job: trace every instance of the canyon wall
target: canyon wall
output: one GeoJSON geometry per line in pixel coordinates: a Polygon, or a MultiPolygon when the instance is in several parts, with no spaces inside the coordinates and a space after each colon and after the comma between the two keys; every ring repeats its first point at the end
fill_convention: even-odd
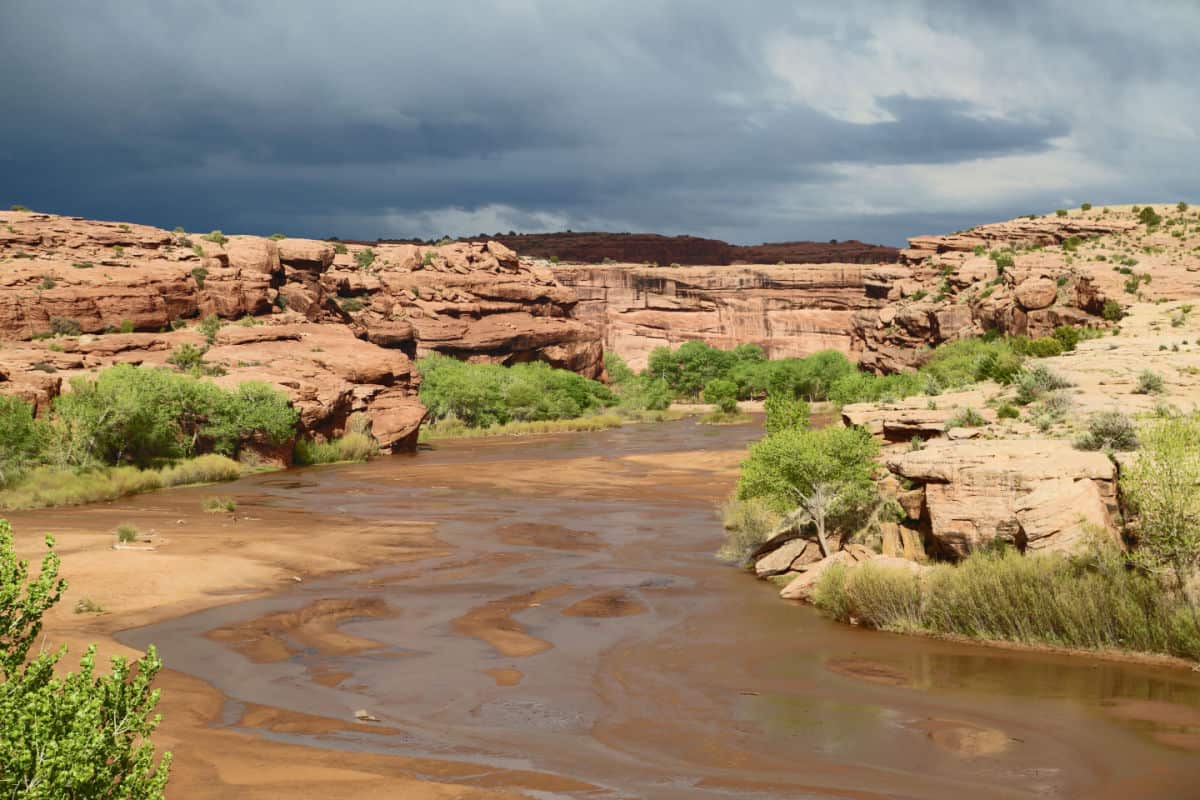
{"type": "Polygon", "coordinates": [[[194,323],[212,314],[225,323],[205,355],[205,363],[224,375],[217,381],[232,384],[251,379],[265,380],[287,393],[301,414],[302,433],[318,436],[340,435],[352,414],[364,413],[384,449],[412,449],[424,411],[417,394],[420,379],[411,360],[433,351],[469,360],[501,363],[540,360],[596,378],[604,372],[599,332],[571,315],[577,297],[545,268],[520,260],[512,251],[495,242],[418,247],[412,245],[350,246],[304,239],[209,235],[29,212],[0,213],[0,393],[24,396],[43,409],[76,376],[119,362],[165,365],[173,350],[183,344],[206,346],[194,323]]]}
{"type": "Polygon", "coordinates": [[[600,265],[554,264],[554,274],[563,285],[574,289],[579,299],[573,315],[602,331],[605,347],[622,355],[636,370],[644,366],[650,351],[659,346],[675,346],[695,338],[726,349],[742,343],[757,343],[773,358],[804,356],[828,347],[856,354],[861,346],[852,336],[855,314],[878,309],[888,302],[888,287],[908,275],[910,269],[891,265],[828,264],[768,266],[646,267],[630,264],[600,265]]]}
{"type": "Polygon", "coordinates": [[[1147,230],[1127,207],[1022,219],[986,225],[950,235],[913,237],[896,264],[795,264],[768,266],[649,267],[633,264],[551,264],[559,282],[574,289],[580,298],[573,315],[601,329],[606,347],[625,357],[634,368],[643,366],[652,348],[697,339],[722,347],[755,342],[773,357],[803,356],[825,348],[839,349],[869,369],[885,373],[916,366],[932,346],[990,331],[1041,337],[1060,325],[1106,325],[1105,304],[1126,305],[1138,297],[1169,299],[1200,291],[1200,263],[1172,232],[1147,230]],[[1134,275],[1146,276],[1130,291],[1129,280],[1134,275]]]}

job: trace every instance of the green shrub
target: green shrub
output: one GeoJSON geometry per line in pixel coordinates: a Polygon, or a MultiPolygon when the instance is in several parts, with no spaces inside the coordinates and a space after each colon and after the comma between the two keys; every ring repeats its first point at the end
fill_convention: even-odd
{"type": "Polygon", "coordinates": [[[736,384],[731,381],[721,378],[710,380],[705,386],[703,392],[703,401],[717,406],[719,410],[725,414],[730,414],[736,412],[738,408],[736,384]]]}
{"type": "Polygon", "coordinates": [[[1149,228],[1155,227],[1161,224],[1162,220],[1161,216],[1151,207],[1147,206],[1136,212],[1137,213],[1139,222],[1145,225],[1149,228]]]}
{"type": "Polygon", "coordinates": [[[198,289],[204,289],[205,285],[205,280],[208,274],[208,272],[206,268],[198,266],[191,270],[191,274],[194,279],[198,289]]]}
{"type": "Polygon", "coordinates": [[[470,364],[440,355],[431,355],[421,360],[418,365],[423,378],[420,390],[421,398],[433,420],[455,417],[469,427],[487,427],[515,421],[534,421],[576,418],[594,410],[615,404],[618,398],[604,385],[567,370],[555,369],[544,363],[523,363],[508,367],[491,364],[470,364]]]}
{"type": "Polygon", "coordinates": [[[1094,206],[1090,203],[1085,202],[1081,206],[1081,210],[1086,211],[1090,211],[1094,206]]]}
{"type": "Polygon", "coordinates": [[[1068,215],[1068,211],[1065,209],[1057,209],[1055,213],[1059,217],[1065,217],[1068,215]]]}
{"type": "Polygon", "coordinates": [[[184,343],[174,348],[171,355],[167,358],[167,362],[175,366],[183,372],[197,372],[202,369],[204,349],[188,343],[184,343]]]}
{"type": "Polygon", "coordinates": [[[339,255],[348,253],[348,249],[346,245],[341,243],[337,243],[334,247],[335,254],[339,254],[339,255]]]}
{"type": "Polygon", "coordinates": [[[1001,419],[1016,419],[1020,417],[1020,412],[1019,408],[1011,403],[1003,402],[996,408],[997,417],[1001,419]]]}
{"type": "Polygon", "coordinates": [[[1102,312],[1102,317],[1106,320],[1112,322],[1120,321],[1124,316],[1124,312],[1120,304],[1116,301],[1112,299],[1106,299],[1103,305],[1102,312]]]}
{"type": "Polygon", "coordinates": [[[1089,419],[1087,431],[1075,441],[1076,448],[1083,450],[1110,450],[1125,451],[1137,449],[1138,444],[1137,429],[1132,420],[1120,411],[1112,410],[1096,413],[1089,419]]]}
{"type": "Polygon", "coordinates": [[[219,230],[214,230],[209,233],[202,236],[201,238],[205,240],[222,246],[228,242],[228,238],[219,230]]]}
{"type": "Polygon", "coordinates": [[[947,430],[960,427],[981,427],[987,424],[987,420],[974,408],[967,407],[959,410],[945,422],[945,426],[947,430]]]}
{"type": "Polygon", "coordinates": [[[118,542],[123,543],[130,543],[138,540],[140,533],[134,525],[125,523],[118,526],[115,532],[115,537],[118,542]]]}
{"type": "Polygon", "coordinates": [[[1062,354],[1064,347],[1062,343],[1058,338],[1052,337],[1041,337],[1041,338],[1030,340],[1025,344],[1026,352],[1030,355],[1037,358],[1054,357],[1062,354]]]}
{"type": "Polygon", "coordinates": [[[128,319],[123,319],[120,324],[118,331],[124,334],[133,333],[135,330],[135,325],[133,321],[128,319]]]}
{"type": "Polygon", "coordinates": [[[0,394],[0,489],[11,485],[24,476],[30,468],[41,460],[48,444],[48,432],[44,423],[34,417],[34,406],[16,397],[0,394]]]}
{"type": "Polygon", "coordinates": [[[1041,397],[1048,392],[1072,387],[1071,382],[1039,363],[1031,367],[1022,369],[1016,378],[1017,389],[1016,402],[1021,405],[1026,405],[1041,397]]]}
{"type": "Polygon", "coordinates": [[[1164,392],[1164,380],[1162,376],[1150,370],[1143,370],[1138,376],[1136,385],[1133,391],[1137,394],[1158,394],[1164,392]]]}
{"type": "Polygon", "coordinates": [[[357,252],[354,257],[356,262],[360,269],[367,269],[372,266],[376,259],[376,255],[372,248],[367,248],[357,252]]]}
{"type": "Polygon", "coordinates": [[[217,334],[221,327],[221,322],[219,318],[216,314],[209,314],[202,319],[198,326],[198,330],[209,346],[214,344],[217,334]]]}
{"type": "Polygon", "coordinates": [[[270,235],[269,238],[274,241],[278,241],[282,240],[286,238],[285,234],[277,232],[270,235]]]}
{"type": "Polygon", "coordinates": [[[778,391],[769,393],[764,403],[765,421],[765,429],[769,434],[788,429],[805,428],[809,425],[810,414],[809,404],[803,400],[795,397],[786,391],[778,391]]]}
{"type": "Polygon", "coordinates": [[[59,602],[67,583],[58,576],[60,564],[50,536],[37,578],[30,578],[28,563],[16,557],[10,525],[0,519],[0,598],[0,613],[0,718],[6,721],[0,732],[0,795],[11,798],[121,798],[128,800],[162,800],[172,758],[168,752],[156,761],[151,735],[160,720],[154,712],[160,693],[150,687],[162,665],[152,645],[145,656],[130,663],[125,657],[113,656],[106,674],[95,674],[95,646],[88,647],[77,671],[68,673],[57,666],[67,648],[45,647],[41,634],[43,616],[59,602]]]}
{"type": "Polygon", "coordinates": [[[348,297],[346,298],[341,298],[337,301],[340,308],[347,313],[355,313],[364,309],[364,303],[359,297],[348,297]]]}

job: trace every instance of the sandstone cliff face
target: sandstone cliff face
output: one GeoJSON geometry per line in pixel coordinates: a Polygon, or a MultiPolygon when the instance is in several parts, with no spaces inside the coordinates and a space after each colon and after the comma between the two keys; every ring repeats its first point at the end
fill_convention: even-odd
{"type": "Polygon", "coordinates": [[[889,265],[827,264],[809,265],[654,268],[628,264],[606,265],[557,265],[552,268],[561,284],[574,289],[580,299],[573,314],[601,329],[606,347],[622,355],[636,370],[645,366],[649,352],[658,346],[675,346],[695,338],[725,348],[745,343],[760,344],[772,358],[803,356],[829,347],[856,355],[862,345],[853,338],[853,320],[858,312],[875,312],[888,302],[888,288],[911,273],[909,268],[889,265]]]}
{"type": "Polygon", "coordinates": [[[343,247],[317,240],[231,236],[215,242],[196,234],[27,212],[0,212],[0,381],[0,392],[20,394],[44,408],[69,378],[118,362],[165,364],[173,348],[183,343],[204,344],[191,325],[211,313],[226,321],[249,318],[255,326],[225,325],[204,358],[228,372],[221,382],[263,379],[287,392],[301,414],[302,433],[326,437],[342,433],[350,414],[365,413],[382,447],[396,449],[412,448],[424,411],[417,396],[419,379],[411,359],[432,352],[491,362],[541,360],[594,377],[603,373],[602,346],[597,331],[569,316],[577,298],[546,269],[522,262],[510,250],[495,242],[417,248],[413,246],[343,247]],[[53,332],[67,334],[51,340],[34,339],[53,332]]]}

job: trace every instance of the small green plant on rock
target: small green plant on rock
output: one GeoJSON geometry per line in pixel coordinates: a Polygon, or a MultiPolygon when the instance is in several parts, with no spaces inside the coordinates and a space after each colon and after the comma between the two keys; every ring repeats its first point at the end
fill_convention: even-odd
{"type": "Polygon", "coordinates": [[[202,236],[201,238],[212,243],[222,246],[228,242],[228,238],[219,229],[215,229],[209,233],[202,236]]]}

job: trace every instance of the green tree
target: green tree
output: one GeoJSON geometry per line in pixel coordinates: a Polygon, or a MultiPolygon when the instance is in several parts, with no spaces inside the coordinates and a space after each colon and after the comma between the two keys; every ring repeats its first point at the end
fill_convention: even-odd
{"type": "Polygon", "coordinates": [[[766,415],[765,428],[769,434],[789,429],[801,429],[807,427],[810,416],[809,404],[803,400],[795,397],[785,390],[769,392],[764,404],[764,410],[766,415]]]}
{"type": "Polygon", "coordinates": [[[823,555],[829,555],[826,533],[830,530],[854,530],[879,499],[874,477],[879,446],[866,431],[855,427],[830,427],[817,430],[790,428],[769,435],[750,447],[749,456],[743,463],[737,491],[739,499],[761,498],[776,511],[788,513],[799,507],[813,518],[823,555]]]}
{"type": "Polygon", "coordinates": [[[1120,481],[1123,495],[1137,519],[1136,527],[1139,546],[1135,557],[1149,568],[1167,572],[1189,604],[1193,616],[1200,625],[1195,599],[1188,596],[1186,588],[1200,561],[1200,416],[1192,416],[1169,418],[1148,426],[1141,435],[1141,450],[1135,462],[1122,470],[1120,481]]]}
{"type": "Polygon", "coordinates": [[[209,346],[213,345],[217,334],[221,327],[221,322],[219,318],[216,314],[210,314],[202,319],[198,327],[199,331],[209,346]]]}
{"type": "Polygon", "coordinates": [[[299,417],[286,395],[262,381],[249,381],[239,385],[235,392],[221,392],[198,434],[212,440],[215,452],[231,456],[237,455],[243,443],[258,438],[272,444],[280,444],[293,437],[299,417]]]}
{"type": "Polygon", "coordinates": [[[47,434],[44,423],[34,417],[32,405],[16,397],[0,396],[0,488],[9,485],[22,476],[27,469],[38,462],[43,455],[47,442],[47,434]]]}
{"type": "Polygon", "coordinates": [[[150,737],[161,719],[153,714],[161,692],[150,687],[162,664],[152,646],[143,658],[130,663],[124,657],[112,657],[110,674],[96,675],[94,645],[85,652],[78,672],[56,677],[55,666],[66,652],[65,647],[53,652],[32,653],[40,633],[44,614],[59,601],[67,583],[58,577],[59,561],[49,537],[39,576],[30,580],[27,562],[16,559],[11,528],[6,520],[0,519],[0,720],[0,796],[30,800],[158,800],[164,796],[172,756],[166,752],[157,761],[150,737]]]}
{"type": "Polygon", "coordinates": [[[703,392],[703,401],[717,406],[722,413],[729,414],[735,413],[738,409],[737,396],[738,388],[734,382],[723,378],[718,378],[710,381],[705,385],[703,392]]]}

